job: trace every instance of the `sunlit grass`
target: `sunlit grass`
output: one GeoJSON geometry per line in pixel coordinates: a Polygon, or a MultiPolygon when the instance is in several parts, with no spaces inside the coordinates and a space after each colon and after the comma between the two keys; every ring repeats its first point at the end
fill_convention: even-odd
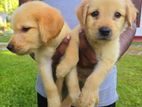
{"type": "Polygon", "coordinates": [[[118,88],[119,98],[120,96],[118,103],[117,102],[117,107],[142,107],[142,56],[131,55],[127,55],[123,57],[120,61],[118,65],[118,88]]]}
{"type": "Polygon", "coordinates": [[[0,36],[0,42],[8,42],[11,36],[0,36]]]}
{"type": "MultiPolygon", "coordinates": [[[[36,82],[36,78],[38,70],[37,69],[36,62],[31,59],[30,56],[18,56],[8,51],[0,51],[0,107],[37,107],[35,86],[36,82]]],[[[126,56],[122,57],[118,64],[118,88],[117,88],[119,96],[119,100],[117,103],[117,107],[141,107],[142,105],[142,56],[130,55],[124,55],[126,56]]]]}
{"type": "Polygon", "coordinates": [[[35,89],[36,75],[38,71],[36,65],[35,61],[34,61],[28,56],[18,56],[7,51],[0,51],[0,107],[36,107],[36,93],[35,89]]]}

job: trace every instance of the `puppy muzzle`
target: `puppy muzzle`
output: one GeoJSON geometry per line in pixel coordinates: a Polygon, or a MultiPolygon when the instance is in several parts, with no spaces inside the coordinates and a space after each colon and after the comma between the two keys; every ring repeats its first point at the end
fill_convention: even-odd
{"type": "Polygon", "coordinates": [[[7,49],[12,52],[15,53],[16,52],[14,46],[15,45],[9,44],[8,43],[7,49]]]}
{"type": "Polygon", "coordinates": [[[102,26],[104,27],[100,27],[98,30],[99,34],[99,38],[102,39],[110,39],[110,38],[112,34],[112,30],[108,27],[102,26]]]}

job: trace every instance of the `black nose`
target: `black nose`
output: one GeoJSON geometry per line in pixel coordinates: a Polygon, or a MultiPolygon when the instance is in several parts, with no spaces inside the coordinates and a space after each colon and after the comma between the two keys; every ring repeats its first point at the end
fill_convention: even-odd
{"type": "Polygon", "coordinates": [[[14,45],[10,44],[8,44],[7,49],[13,52],[14,52],[14,45]]]}
{"type": "Polygon", "coordinates": [[[99,32],[101,35],[102,36],[109,36],[111,33],[111,29],[108,27],[101,27],[100,29],[99,27],[99,32]]]}

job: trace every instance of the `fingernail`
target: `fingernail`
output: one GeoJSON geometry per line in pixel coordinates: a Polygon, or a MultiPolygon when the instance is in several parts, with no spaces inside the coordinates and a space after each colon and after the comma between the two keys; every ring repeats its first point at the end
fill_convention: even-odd
{"type": "Polygon", "coordinates": [[[79,33],[82,33],[83,31],[83,29],[81,29],[80,28],[79,33]]]}
{"type": "Polygon", "coordinates": [[[64,43],[68,44],[68,43],[70,40],[71,36],[68,34],[64,39],[64,43]]]}
{"type": "Polygon", "coordinates": [[[84,27],[82,27],[79,31],[80,33],[84,32],[84,27]]]}
{"type": "Polygon", "coordinates": [[[66,38],[66,39],[70,40],[71,36],[68,34],[66,38]]]}

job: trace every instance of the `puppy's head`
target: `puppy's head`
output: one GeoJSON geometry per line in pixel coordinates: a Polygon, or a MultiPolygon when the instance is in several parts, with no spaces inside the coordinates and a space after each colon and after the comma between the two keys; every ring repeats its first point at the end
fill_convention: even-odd
{"type": "Polygon", "coordinates": [[[14,33],[7,47],[9,50],[18,54],[25,54],[30,53],[41,47],[43,45],[47,45],[50,41],[51,40],[57,36],[59,36],[58,35],[62,28],[64,23],[63,19],[59,12],[55,9],[44,3],[39,1],[33,1],[24,4],[15,11],[12,16],[11,22],[14,33]]]}
{"type": "Polygon", "coordinates": [[[89,36],[88,38],[92,40],[112,40],[118,37],[126,25],[131,26],[136,17],[137,10],[136,9],[131,1],[132,0],[84,0],[77,10],[77,15],[80,22],[81,26],[85,28],[86,32],[89,36]]]}

